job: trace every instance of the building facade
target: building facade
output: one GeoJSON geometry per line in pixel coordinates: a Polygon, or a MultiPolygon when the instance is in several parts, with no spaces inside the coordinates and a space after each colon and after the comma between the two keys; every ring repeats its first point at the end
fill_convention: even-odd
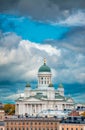
{"type": "Polygon", "coordinates": [[[4,119],[5,114],[4,110],[0,110],[0,121],[3,121],[4,119]]]}
{"type": "Polygon", "coordinates": [[[0,121],[0,130],[5,130],[5,125],[3,121],[0,121]]]}
{"type": "Polygon", "coordinates": [[[75,117],[73,118],[74,117],[69,117],[69,120],[68,118],[63,120],[59,120],[56,118],[35,118],[31,117],[33,118],[15,118],[5,119],[5,130],[85,130],[85,117],[75,117]],[[75,119],[76,118],[76,121],[75,119]]]}
{"type": "Polygon", "coordinates": [[[42,111],[50,109],[53,110],[59,110],[70,109],[70,110],[74,109],[74,100],[70,97],[66,97],[64,94],[64,88],[62,84],[59,85],[57,91],[54,87],[52,83],[52,73],[50,67],[49,68],[46,64],[46,59],[44,59],[44,64],[39,68],[38,73],[38,84],[36,89],[32,89],[30,85],[31,84],[27,84],[24,91],[24,96],[20,96],[16,101],[16,115],[20,115],[23,114],[23,115],[27,114],[32,115],[36,115],[40,113],[42,111]]]}
{"type": "Polygon", "coordinates": [[[74,124],[70,123],[72,124],[67,123],[69,124],[60,124],[59,126],[59,130],[85,130],[85,124],[78,124],[72,123],[74,124]]]}
{"type": "Polygon", "coordinates": [[[62,120],[60,124],[59,125],[59,130],[85,130],[85,117],[83,116],[73,116],[75,117],[72,116],[70,117],[69,117],[66,119],[62,120]]]}
{"type": "Polygon", "coordinates": [[[3,121],[4,119],[5,114],[4,107],[4,106],[1,102],[0,104],[0,121],[3,121]]]}
{"type": "Polygon", "coordinates": [[[24,118],[26,119],[22,118],[20,119],[18,118],[16,119],[6,119],[5,122],[5,130],[58,130],[59,125],[59,121],[57,119],[51,118],[47,119],[49,118],[24,118]]]}

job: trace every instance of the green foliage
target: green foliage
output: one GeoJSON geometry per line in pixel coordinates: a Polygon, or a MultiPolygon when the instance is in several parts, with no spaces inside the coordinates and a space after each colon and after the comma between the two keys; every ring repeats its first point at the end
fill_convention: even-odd
{"type": "Polygon", "coordinates": [[[15,112],[15,105],[13,104],[5,104],[4,107],[5,113],[9,115],[13,115],[15,112]]]}

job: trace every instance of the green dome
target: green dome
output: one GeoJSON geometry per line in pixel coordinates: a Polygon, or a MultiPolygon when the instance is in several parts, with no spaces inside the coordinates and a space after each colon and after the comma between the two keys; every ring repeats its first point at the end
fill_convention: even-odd
{"type": "Polygon", "coordinates": [[[51,72],[51,70],[46,64],[45,62],[41,67],[40,67],[38,72],[51,72]]]}
{"type": "Polygon", "coordinates": [[[61,84],[60,83],[59,88],[63,88],[63,85],[61,84]]]}
{"type": "Polygon", "coordinates": [[[51,82],[48,87],[53,87],[53,84],[51,82]]]}
{"type": "Polygon", "coordinates": [[[26,86],[27,88],[31,87],[30,84],[26,84],[26,86]]]}

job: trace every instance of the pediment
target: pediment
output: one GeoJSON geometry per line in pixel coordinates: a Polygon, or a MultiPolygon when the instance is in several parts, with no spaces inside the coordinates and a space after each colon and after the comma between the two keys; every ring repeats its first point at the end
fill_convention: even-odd
{"type": "Polygon", "coordinates": [[[67,102],[71,102],[72,104],[73,100],[74,99],[68,99],[67,102]]]}
{"type": "Polygon", "coordinates": [[[33,97],[29,97],[26,99],[24,99],[24,101],[29,102],[38,102],[42,100],[40,99],[38,99],[33,97]]]}

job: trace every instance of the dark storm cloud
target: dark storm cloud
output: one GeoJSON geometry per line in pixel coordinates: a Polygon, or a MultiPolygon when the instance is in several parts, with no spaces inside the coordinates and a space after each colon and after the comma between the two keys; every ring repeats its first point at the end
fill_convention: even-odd
{"type": "Polygon", "coordinates": [[[18,0],[6,0],[8,1],[4,0],[0,0],[0,12],[2,12],[7,11],[16,7],[18,0]]]}
{"type": "Polygon", "coordinates": [[[4,12],[17,13],[23,15],[27,15],[31,16],[36,19],[43,20],[53,20],[58,19],[58,15],[59,16],[63,18],[67,17],[73,10],[81,9],[85,9],[85,0],[76,0],[78,1],[70,0],[6,0],[8,1],[4,0],[0,0],[0,12],[4,12]]]}
{"type": "Polygon", "coordinates": [[[81,8],[85,8],[85,1],[83,0],[74,0],[76,1],[72,0],[48,0],[53,4],[59,5],[59,7],[61,10],[64,9],[70,9],[81,8]]]}
{"type": "Polygon", "coordinates": [[[74,51],[79,51],[77,52],[85,53],[85,48],[84,50],[85,46],[85,27],[76,27],[78,28],[74,28],[71,32],[68,33],[64,39],[64,42],[67,42],[69,47],[70,44],[72,47],[73,50],[74,48],[74,51]]]}
{"type": "Polygon", "coordinates": [[[76,53],[78,53],[85,54],[85,26],[81,27],[75,27],[73,28],[67,33],[59,40],[48,40],[43,43],[48,43],[52,45],[52,46],[56,46],[60,48],[64,48],[69,49],[70,52],[70,50],[76,53]]]}
{"type": "Polygon", "coordinates": [[[78,27],[76,28],[75,28],[68,33],[67,34],[62,41],[63,43],[63,47],[70,49],[78,53],[85,54],[85,48],[84,50],[85,46],[85,36],[84,38],[85,34],[85,27],[78,27]]]}

